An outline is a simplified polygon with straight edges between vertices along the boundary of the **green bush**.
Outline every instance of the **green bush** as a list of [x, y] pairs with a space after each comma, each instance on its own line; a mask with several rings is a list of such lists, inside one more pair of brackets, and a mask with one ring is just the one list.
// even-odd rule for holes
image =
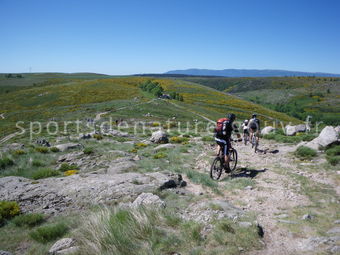
[[305, 141], [309, 141], [313, 140], [316, 136], [311, 134], [306, 134], [302, 136], [302, 140]]
[[326, 150], [326, 154], [329, 156], [339, 156], [340, 154], [340, 145], [336, 145], [331, 147], [327, 149]]
[[11, 159], [7, 157], [4, 157], [0, 159], [0, 169], [3, 169], [9, 166], [10, 166], [14, 165], [14, 161]]
[[167, 156], [167, 154], [163, 152], [159, 152], [155, 154], [154, 154], [153, 158], [156, 159], [166, 158]]
[[338, 164], [339, 164], [340, 160], [340, 156], [332, 156], [326, 155], [326, 158], [329, 163], [334, 166]]
[[0, 224], [1, 226], [4, 222], [6, 220], [10, 219], [15, 216], [20, 214], [20, 208], [17, 202], [13, 201], [0, 201]]
[[188, 141], [189, 139], [186, 137], [175, 136], [170, 138], [170, 142], [175, 143], [184, 143]]
[[12, 221], [16, 226], [21, 227], [32, 227], [36, 226], [40, 224], [45, 221], [44, 215], [40, 214], [36, 214], [32, 213], [33, 214], [24, 214], [16, 216]]
[[94, 138], [98, 140], [102, 140], [103, 138], [104, 137], [100, 134], [94, 134], [93, 137]]
[[67, 163], [62, 163], [58, 170], [62, 172], [64, 172], [70, 170], [77, 170], [80, 168], [75, 164], [71, 164], [71, 165]]
[[38, 152], [45, 154], [49, 152], [49, 149], [46, 147], [37, 147], [34, 149]]
[[88, 147], [84, 149], [83, 152], [84, 154], [89, 155], [94, 153], [94, 149], [92, 147]]
[[57, 147], [52, 147], [51, 146], [50, 151], [56, 153], [60, 151]]
[[35, 180], [39, 179], [46, 178], [59, 175], [59, 171], [50, 169], [48, 168], [42, 168], [40, 169], [39, 169], [32, 174], [32, 178]]
[[295, 155], [296, 156], [303, 159], [311, 159], [317, 155], [317, 152], [315, 150], [305, 146], [299, 146], [294, 153]]
[[39, 167], [46, 165], [42, 162], [38, 160], [33, 160], [32, 162], [32, 166]]
[[27, 153], [23, 150], [17, 149], [19, 150], [16, 150], [12, 153], [15, 155], [22, 155]]
[[56, 240], [56, 239], [61, 237], [67, 233], [68, 229], [68, 227], [63, 223], [56, 223], [58, 224], [53, 224], [45, 226], [40, 227], [35, 230], [30, 232], [29, 234], [32, 238], [38, 242], [42, 243], [46, 243], [50, 241]]

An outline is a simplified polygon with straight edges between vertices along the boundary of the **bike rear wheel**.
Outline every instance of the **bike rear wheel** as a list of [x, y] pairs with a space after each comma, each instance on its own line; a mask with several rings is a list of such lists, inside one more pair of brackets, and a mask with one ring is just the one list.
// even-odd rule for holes
[[214, 180], [219, 180], [220, 177], [222, 173], [223, 169], [223, 163], [220, 157], [216, 157], [213, 162], [211, 166], [210, 175], [210, 177]]
[[237, 166], [237, 162], [238, 158], [237, 151], [234, 149], [233, 148], [230, 152], [230, 157], [229, 166], [231, 171], [234, 171], [235, 170]]

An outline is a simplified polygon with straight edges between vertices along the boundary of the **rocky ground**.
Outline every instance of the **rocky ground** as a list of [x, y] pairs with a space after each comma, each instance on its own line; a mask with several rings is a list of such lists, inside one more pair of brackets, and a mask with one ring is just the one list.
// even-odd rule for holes
[[[336, 254], [340, 252], [339, 198], [340, 192], [340, 170], [327, 164], [323, 156], [319, 155], [311, 161], [302, 161], [293, 156], [296, 146], [279, 144], [262, 139], [259, 148], [269, 153], [255, 153], [250, 146], [242, 143], [234, 144], [239, 156], [238, 170], [231, 174], [224, 174], [218, 182], [204, 181], [208, 175], [214, 154], [214, 145], [210, 142], [204, 142], [201, 137], [191, 137], [187, 145], [170, 144], [160, 145], [151, 143], [161, 140], [167, 143], [167, 137], [152, 137], [151, 141], [140, 137], [129, 137], [129, 141], [112, 143], [118, 145], [144, 143], [146, 149], [140, 154], [125, 150], [110, 149], [101, 154], [87, 155], [82, 150], [82, 139], [77, 143], [70, 143], [59, 146], [63, 152], [56, 160], [57, 167], [64, 163], [75, 164], [80, 167], [80, 173], [75, 175], [34, 180], [14, 176], [0, 178], [0, 200], [13, 200], [19, 203], [23, 212], [40, 212], [50, 215], [58, 215], [74, 211], [82, 211], [94, 205], [124, 205], [135, 200], [141, 193], [155, 193], [162, 196], [159, 188], [169, 180], [176, 180], [178, 171], [182, 174], [187, 185], [170, 190], [177, 196], [168, 206], [176, 205], [176, 198], [185, 197], [187, 205], [178, 207], [177, 213], [185, 220], [192, 220], [205, 224], [202, 235], [208, 234], [212, 227], [211, 222], [215, 218], [219, 219], [228, 218], [236, 221], [244, 215], [254, 215], [256, 222], [240, 221], [241, 226], [258, 226], [263, 235], [260, 250], [246, 252], [251, 255], [260, 254]], [[168, 152], [168, 157], [157, 161], [146, 154], [164, 152]], [[111, 143], [110, 138], [105, 138], [98, 144]], [[198, 182], [193, 173], [203, 174]], [[150, 162], [158, 161], [156, 165]], [[244, 253], [240, 246], [240, 253]]]
[[[324, 158], [318, 157], [311, 161], [303, 162], [295, 158], [292, 154], [297, 146], [278, 144], [262, 140], [260, 149], [279, 150], [277, 154], [265, 153], [256, 153], [248, 146], [241, 144], [234, 145], [239, 154], [239, 169], [232, 177], [225, 175], [221, 177], [220, 186], [224, 187], [232, 184], [233, 179], [251, 178], [254, 182], [240, 190], [225, 190], [222, 198], [227, 199], [238, 205], [246, 212], [254, 212], [260, 225], [264, 228], [264, 237], [265, 249], [248, 253], [252, 254], [318, 254], [322, 252], [336, 254], [340, 252], [340, 232], [339, 218], [340, 172], [338, 168], [325, 164]], [[210, 162], [201, 159], [212, 153], [203, 152], [198, 158], [197, 169], [203, 172], [207, 172]]]

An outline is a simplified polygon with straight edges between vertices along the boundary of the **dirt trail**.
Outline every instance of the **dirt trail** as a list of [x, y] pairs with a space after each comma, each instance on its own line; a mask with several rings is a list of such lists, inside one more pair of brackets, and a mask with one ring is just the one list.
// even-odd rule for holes
[[[240, 143], [233, 146], [237, 149], [239, 156], [239, 173], [235, 174], [234, 178], [244, 178], [251, 177], [255, 182], [254, 188], [250, 187], [240, 190], [224, 191], [224, 198], [239, 206], [246, 212], [256, 212], [258, 222], [264, 229], [264, 237], [265, 249], [249, 253], [249, 255], [268, 255], [305, 254], [301, 247], [301, 242], [307, 238], [313, 237], [303, 225], [298, 225], [301, 229], [301, 234], [297, 235], [289, 231], [285, 224], [297, 224], [293, 220], [289, 220], [289, 216], [293, 214], [294, 209], [304, 206], [308, 206], [311, 202], [309, 198], [300, 193], [300, 183], [293, 178], [290, 177], [287, 173], [301, 174], [301, 167], [290, 153], [295, 150], [295, 146], [279, 145], [266, 141], [262, 140], [260, 144], [260, 148], [278, 149], [280, 151], [276, 154], [255, 154], [251, 147]], [[211, 147], [205, 150], [197, 159], [197, 170], [208, 172], [210, 169], [210, 164], [212, 160], [206, 161], [207, 155], [212, 155]], [[313, 179], [313, 174], [306, 175], [313, 180], [329, 185], [338, 192], [339, 185], [324, 173], [320, 174], [316, 174], [317, 178]], [[229, 176], [223, 174], [219, 183], [221, 187], [228, 185]]]

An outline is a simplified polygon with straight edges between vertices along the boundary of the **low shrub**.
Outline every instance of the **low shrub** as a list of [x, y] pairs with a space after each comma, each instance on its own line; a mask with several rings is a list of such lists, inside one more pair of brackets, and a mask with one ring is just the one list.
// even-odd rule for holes
[[51, 146], [50, 151], [56, 153], [60, 151], [57, 147], [52, 147]]
[[0, 201], [0, 225], [1, 225], [6, 221], [4, 220], [8, 220], [14, 217], [15, 216], [20, 214], [20, 208], [17, 202], [13, 201]]
[[150, 125], [153, 127], [159, 127], [161, 124], [158, 122], [154, 122]]
[[98, 140], [102, 140], [103, 138], [104, 137], [100, 134], [94, 134], [93, 137], [94, 138]]
[[137, 143], [133, 146], [138, 149], [140, 148], [144, 148], [148, 146], [147, 144], [140, 142], [138, 143]]
[[27, 153], [23, 150], [17, 149], [19, 150], [16, 150], [12, 153], [15, 155], [22, 155]]
[[61, 237], [67, 233], [68, 229], [67, 225], [63, 223], [56, 223], [58, 224], [53, 224], [45, 226], [40, 227], [35, 230], [30, 232], [29, 234], [31, 238], [38, 242], [42, 243], [46, 243], [54, 240]]
[[294, 153], [294, 155], [300, 158], [305, 159], [311, 159], [317, 155], [317, 152], [315, 150], [305, 146], [299, 146]]
[[7, 157], [4, 157], [0, 159], [0, 169], [3, 169], [9, 166], [10, 166], [14, 165], [14, 161], [11, 159]]
[[315, 137], [316, 139], [316, 136], [311, 134], [305, 134], [302, 136], [302, 140], [305, 141], [310, 141], [314, 139]]
[[64, 172], [64, 176], [70, 176], [78, 173], [80, 171], [76, 170], [68, 170]]
[[163, 125], [164, 130], [165, 129], [169, 129], [177, 127], [177, 123], [175, 122], [170, 122]]
[[42, 162], [38, 160], [33, 160], [32, 162], [32, 166], [39, 167], [44, 166], [46, 165]]
[[183, 143], [188, 141], [189, 139], [185, 137], [175, 136], [170, 138], [170, 142], [175, 143]]
[[166, 158], [167, 156], [167, 154], [163, 152], [159, 152], [155, 154], [154, 154], [153, 158], [156, 159]]
[[135, 148], [132, 149], [128, 151], [131, 153], [137, 153], [139, 151]]
[[340, 156], [332, 156], [326, 155], [326, 158], [329, 163], [334, 166], [338, 164], [339, 164], [340, 160]]
[[326, 154], [329, 156], [336, 156], [340, 155], [340, 145], [336, 145], [331, 147], [327, 149], [326, 150]]
[[64, 172], [70, 170], [77, 170], [80, 168], [75, 164], [62, 163], [59, 168], [58, 170], [62, 172]]
[[40, 169], [39, 169], [32, 174], [32, 179], [36, 180], [39, 179], [51, 177], [59, 175], [59, 171], [50, 169], [48, 168], [42, 168]]
[[33, 213], [29, 214], [24, 214], [16, 216], [12, 221], [16, 226], [21, 227], [33, 227], [38, 225], [42, 223], [45, 219], [43, 214], [36, 214]]
[[46, 147], [36, 147], [35, 149], [37, 152], [45, 154], [49, 152], [49, 149]]
[[94, 149], [92, 147], [88, 147], [84, 149], [83, 152], [84, 154], [89, 155], [94, 153]]

